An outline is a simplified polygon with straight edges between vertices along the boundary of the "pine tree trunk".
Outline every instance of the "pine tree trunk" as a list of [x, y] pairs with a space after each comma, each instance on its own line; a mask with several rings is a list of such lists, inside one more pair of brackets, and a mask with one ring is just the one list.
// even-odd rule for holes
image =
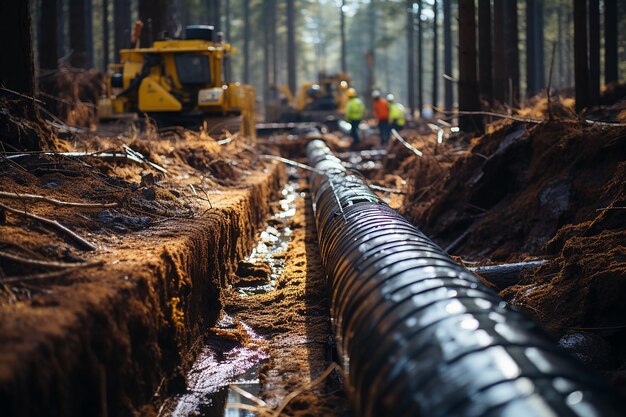
[[60, 59], [64, 57], [67, 54], [66, 49], [67, 42], [66, 41], [66, 37], [67, 17], [65, 11], [65, 7], [68, 0], [56, 0], [57, 4], [57, 9], [56, 13], [57, 19], [57, 30], [56, 34], [57, 46], [57, 58]]
[[130, 0], [114, 0], [114, 45], [115, 51], [114, 49], [115, 62], [119, 62], [119, 51], [130, 47], [131, 27], [131, 4]]
[[600, 18], [599, 11], [599, 0], [588, 0], [588, 18], [589, 52], [589, 62], [590, 92], [589, 97], [590, 101], [590, 105], [594, 105], [598, 103], [600, 91], [600, 27], [599, 22]]
[[174, 25], [173, 16], [169, 13], [173, 10], [171, 0], [139, 0], [139, 19], [143, 21], [144, 25], [141, 38], [141, 46], [146, 47], [150, 47], [154, 41], [161, 39], [164, 34], [170, 35]]
[[271, 36], [271, 83], [277, 86], [278, 82], [278, 70], [277, 51], [278, 47], [277, 42], [278, 42], [277, 33], [277, 5], [276, 0], [272, 0], [271, 12], [270, 17], [271, 21], [269, 29]]
[[[452, 77], [452, 47], [451, 24], [451, 0], [443, 0], [444, 26], [443, 25], [444, 43], [444, 72], [448, 77]], [[444, 82], [444, 107], [446, 111], [451, 111], [453, 106], [453, 86], [452, 81], [445, 79]]]
[[295, 11], [295, 0], [287, 0], [287, 11], [286, 15], [287, 23], [286, 21], [287, 29], [287, 72], [288, 86], [292, 93], [295, 95], [297, 91], [296, 45], [295, 38], [296, 37], [295, 30], [295, 20], [296, 16]]
[[[458, 86], [459, 106], [459, 111], [480, 111], [480, 106], [477, 75], [475, 9], [474, 0], [459, 0], [459, 82]], [[461, 115], [459, 118], [459, 125], [460, 129], [467, 132], [483, 131], [483, 125], [481, 117], [471, 115]]]
[[94, 38], [93, 33], [93, 5], [92, 0], [84, 0], [85, 6], [84, 14], [86, 43], [86, 68], [92, 68], [94, 65], [94, 53], [93, 42]]
[[618, 13], [617, 0], [604, 0], [604, 9], [605, 47], [605, 84], [618, 81]]
[[544, 39], [543, 14], [543, 2], [540, 0], [527, 0], [526, 7], [527, 24], [526, 27], [526, 42], [527, 58], [526, 63], [527, 85], [527, 96], [533, 96], [545, 87]]
[[271, 54], [270, 49], [271, 37], [270, 30], [271, 26], [272, 0], [263, 0], [263, 9], [262, 13], [263, 21], [263, 27], [267, 29], [263, 31], [263, 100], [265, 112], [265, 116], [267, 119], [267, 104], [269, 100], [270, 70], [270, 66]]
[[43, 69], [56, 69], [58, 64], [57, 45], [57, 17], [58, 7], [57, 0], [44, 0], [41, 4], [41, 11], [40, 15], [38, 43], [39, 51], [39, 66]]
[[440, 80], [439, 68], [438, 64], [439, 56], [438, 51], [439, 45], [438, 22], [438, 4], [437, 0], [434, 0], [433, 7], [433, 69], [432, 102], [433, 107], [438, 107], [438, 97], [439, 91], [438, 87]]
[[492, 31], [491, 0], [479, 0], [478, 5], [478, 22], [479, 26], [478, 30], [479, 42], [479, 79], [480, 95], [491, 105], [493, 101], [492, 58]]
[[341, 2], [340, 11], [340, 27], [341, 57], [341, 70], [344, 74], [347, 73], [347, 65], [346, 61], [347, 57], [346, 58], [347, 53], [346, 46], [346, 34], [345, 17], [344, 8], [345, 4], [345, 0]]
[[87, 35], [85, 23], [85, 0], [69, 0], [70, 37], [70, 48], [72, 52], [70, 63], [73, 67], [80, 68], [87, 68]]
[[587, 45], [587, 21], [586, 17], [587, 7], [586, 0], [574, 0], [574, 43], [576, 46], [574, 49], [574, 64], [575, 86], [575, 107], [577, 112], [581, 111], [585, 108], [589, 106], [590, 101], [589, 94], [589, 75]]
[[526, 64], [527, 96], [529, 97], [534, 95], [537, 91], [536, 68], [537, 51], [536, 50], [537, 42], [536, 38], [537, 24], [535, 19], [536, 17], [536, 7], [537, 0], [526, 0]]
[[564, 84], [564, 75], [565, 71], [564, 66], [563, 52], [564, 48], [563, 23], [563, 14], [561, 5], [559, 1], [556, 6], [557, 12], [557, 20], [558, 18], [557, 27], [557, 58], [558, 66], [557, 64], [558, 71], [556, 87], [562, 88]]
[[[576, 54], [573, 51], [573, 40], [571, 35], [572, 21], [573, 12], [571, 13], [565, 13], [566, 18], [565, 23], [565, 49], [564, 47], [565, 55], [565, 65], [566, 69], [565, 73], [566, 77], [566, 87], [573, 87], [574, 85], [572, 74], [572, 71], [574, 67], [572, 64], [572, 57]], [[566, 0], [566, 3], [570, 1], [571, 0]]]
[[520, 83], [519, 52], [519, 46], [517, 6], [517, 0], [503, 0], [505, 3], [505, 39], [506, 44], [505, 53], [505, 62], [508, 69], [507, 84], [508, 97], [510, 106], [514, 106], [519, 102], [520, 96], [520, 91], [519, 87]]
[[242, 78], [244, 83], [249, 84], [250, 80], [250, 55], [249, 51], [250, 39], [250, 23], [249, 2], [244, 0], [243, 5], [244, 33], [243, 60], [243, 71]]
[[369, 40], [368, 45], [368, 52], [366, 57], [367, 75], [367, 100], [370, 101], [376, 82], [375, 76], [376, 48], [376, 40], [377, 36], [376, 31], [376, 4], [375, 0], [370, 0], [370, 3], [368, 13], [368, 36]]
[[103, 53], [103, 66], [105, 71], [107, 70], [109, 63], [110, 48], [109, 39], [109, 25], [108, 21], [109, 15], [109, 0], [102, 0], [102, 31]]
[[412, 118], [415, 113], [415, 56], [414, 33], [415, 18], [412, 7], [412, 1], [408, 1], [407, 4], [407, 57], [408, 63], [407, 67], [408, 71], [408, 104]]
[[504, 9], [504, 0], [494, 1], [493, 14], [493, 22], [494, 27], [493, 38], [493, 97], [496, 102], [503, 104], [507, 103], [508, 93], [508, 72], [505, 52], [506, 48]]
[[421, 16], [422, 16], [422, 12], [423, 4], [422, 0], [418, 0], [417, 3], [418, 7], [417, 22], [417, 111], [418, 117], [421, 117], [424, 105], [423, 98], [423, 73], [424, 75], [423, 66], [423, 28]]
[[[36, 91], [32, 47], [30, 1], [2, 1], [0, 5], [0, 39], [10, 39], [12, 42], [5, 42], [0, 50], [0, 62], [12, 64], [0, 66], [0, 85], [6, 88], [30, 97], [34, 96]], [[0, 112], [0, 144], [4, 150], [39, 150], [47, 146], [45, 138], [38, 135], [29, 128], [18, 127], [13, 123], [8, 121], [4, 112]], [[32, 100], [18, 97], [6, 91], [0, 91], [0, 97], [11, 99], [5, 103], [8, 112], [13, 116], [33, 121], [38, 119], [38, 113]]]

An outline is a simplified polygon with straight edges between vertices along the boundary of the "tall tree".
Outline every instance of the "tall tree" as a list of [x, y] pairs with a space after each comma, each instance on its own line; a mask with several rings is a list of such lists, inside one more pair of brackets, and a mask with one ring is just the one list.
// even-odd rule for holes
[[559, 0], [556, 5], [557, 15], [557, 63], [558, 73], [557, 77], [558, 81], [557, 86], [559, 87], [563, 87], [564, 81], [564, 75], [565, 71], [564, 66], [563, 52], [564, 48], [563, 23], [563, 11]]
[[114, 47], [115, 61], [119, 61], [119, 50], [130, 47], [131, 19], [131, 0], [114, 0]]
[[[0, 6], [0, 39], [10, 39], [12, 42], [5, 42], [0, 50], [0, 62], [12, 64], [0, 67], [0, 86], [27, 96], [35, 96], [35, 81], [32, 48], [30, 1], [1, 1]], [[41, 137], [15, 125], [9, 122], [5, 113], [0, 111], [0, 144], [4, 150], [22, 149], [31, 150], [38, 150], [46, 145]], [[3, 89], [0, 93], [0, 97], [8, 97], [12, 99], [4, 104], [11, 115], [31, 120], [37, 119], [37, 112], [33, 100], [23, 98], [15, 100], [15, 96]]]
[[492, 31], [491, 0], [478, 0], [478, 18], [479, 68], [479, 79], [480, 95], [491, 105], [493, 101], [492, 82]]
[[587, 9], [587, 4], [586, 0], [574, 0], [574, 42], [576, 46], [574, 50], [574, 65], [575, 87], [575, 107], [578, 112], [589, 106], [590, 101], [589, 92], [589, 75], [587, 45], [587, 21], [586, 17]]
[[415, 16], [413, 8], [413, 1], [407, 1], [407, 40], [408, 50], [407, 57], [408, 63], [407, 67], [408, 73], [408, 103], [410, 110], [411, 118], [415, 113], [415, 47], [414, 42]]
[[346, 36], [345, 13], [345, 0], [342, 0], [340, 8], [340, 39], [341, 47], [340, 51], [341, 57], [341, 70], [343, 73], [347, 73], [347, 65], [346, 61], [347, 57], [346, 42]]
[[604, 24], [605, 46], [605, 84], [618, 81], [618, 13], [617, 0], [604, 0]]
[[506, 48], [504, 9], [504, 4], [505, 0], [495, 1], [493, 5], [493, 83], [493, 99], [501, 104], [506, 104], [508, 97], [508, 72], [505, 52]]
[[250, 13], [249, 2], [245, 0], [243, 2], [244, 35], [243, 58], [244, 61], [243, 66], [243, 73], [242, 78], [244, 83], [248, 84], [250, 81], [250, 54], [249, 49], [251, 32], [250, 27]]
[[506, 63], [508, 70], [508, 81], [509, 101], [513, 106], [519, 101], [520, 93], [520, 77], [519, 52], [518, 17], [517, 0], [503, 0], [505, 4], [504, 6], [505, 18], [505, 25], [506, 49], [505, 48]]
[[588, 0], [588, 18], [589, 66], [590, 88], [589, 98], [592, 105], [597, 104], [600, 92], [600, 26], [599, 22], [600, 18], [599, 9], [599, 0]]
[[367, 80], [367, 99], [371, 100], [373, 90], [376, 83], [375, 74], [376, 50], [376, 42], [377, 38], [376, 27], [376, 4], [375, 0], [371, 0], [368, 9], [368, 50], [366, 56]]
[[543, 32], [543, 1], [539, 0], [526, 0], [526, 49], [527, 53], [526, 62], [527, 90], [527, 96], [531, 96], [537, 93], [543, 88], [545, 83], [544, 50], [543, 45], [544, 41]]
[[[459, 106], [459, 111], [480, 111], [480, 106], [477, 73], [476, 48], [475, 6], [474, 0], [459, 0], [459, 82], [458, 86]], [[467, 132], [482, 131], [483, 127], [482, 119], [478, 116], [474, 115], [461, 115], [459, 118], [459, 125], [460, 129]]]
[[39, 64], [41, 69], [56, 69], [58, 64], [57, 45], [57, 39], [58, 31], [57, 27], [58, 11], [58, 7], [57, 0], [45, 0], [41, 2], [41, 10], [39, 22], [38, 42], [39, 52]]
[[70, 63], [73, 67], [80, 68], [86, 68], [88, 64], [88, 59], [87, 42], [92, 43], [87, 37], [86, 18], [86, 2], [91, 0], [69, 0], [70, 36], [70, 48], [72, 52]]
[[109, 64], [110, 47], [109, 22], [109, 0], [102, 0], [102, 31], [103, 53], [103, 64], [105, 71]]
[[175, 26], [172, 3], [172, 0], [139, 0], [139, 4], [138, 9], [139, 19], [143, 21], [144, 25], [141, 38], [141, 46], [150, 46], [156, 40], [160, 39], [164, 33], [172, 34], [175, 30]]
[[438, 87], [440, 79], [438, 62], [439, 58], [438, 49], [439, 49], [438, 26], [438, 4], [437, 0], [434, 0], [433, 5], [433, 60], [432, 99], [432, 103], [433, 107], [438, 107], [438, 97], [439, 91]]
[[221, 9], [220, 0], [206, 0], [209, 17], [208, 22], [211, 25], [215, 28], [216, 32], [221, 31]]
[[423, 99], [423, 77], [424, 73], [423, 68], [423, 29], [422, 18], [423, 14], [422, 12], [423, 4], [422, 0], [418, 0], [417, 3], [418, 8], [417, 17], [417, 108], [418, 114], [421, 118], [424, 104]]
[[[451, 0], [443, 0], [444, 26], [443, 24], [444, 44], [444, 71], [446, 76], [451, 77], [452, 75], [452, 46], [451, 23]], [[453, 106], [453, 88], [452, 81], [446, 78], [444, 81], [444, 106], [446, 111], [451, 111]]]
[[295, 0], [287, 0], [286, 20], [287, 32], [287, 71], [288, 87], [294, 95], [297, 91], [296, 45], [295, 21], [296, 17], [295, 8]]
[[263, 7], [262, 14], [264, 26], [267, 29], [263, 31], [263, 102], [265, 107], [269, 100], [270, 70], [271, 53], [270, 48], [271, 36], [270, 32], [271, 24], [271, 9], [273, 6], [273, 0], [263, 0]]

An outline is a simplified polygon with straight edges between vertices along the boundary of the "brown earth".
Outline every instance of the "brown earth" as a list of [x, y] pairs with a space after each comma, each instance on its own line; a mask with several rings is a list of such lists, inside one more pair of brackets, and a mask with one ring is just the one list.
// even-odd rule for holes
[[[499, 293], [509, 303], [522, 309], [539, 322], [565, 350], [595, 369], [605, 372], [626, 400], [626, 312], [623, 301], [626, 296], [626, 221], [624, 216], [626, 173], [626, 127], [588, 123], [572, 118], [572, 100], [567, 98], [552, 104], [553, 121], [537, 123], [502, 120], [489, 124], [485, 135], [475, 138], [452, 135], [434, 155], [434, 135], [408, 135], [413, 145], [423, 150], [433, 149], [417, 159], [392, 142], [390, 149], [399, 156], [386, 164], [409, 183], [409, 192], [404, 201], [402, 212], [428, 235], [460, 260], [480, 264], [519, 261], [537, 257], [547, 259], [547, 263], [537, 269], [523, 272], [520, 283]], [[603, 99], [604, 107], [589, 109], [584, 118], [620, 122], [625, 104], [619, 88], [613, 87]], [[536, 98], [518, 113], [524, 117], [547, 119], [549, 111], [546, 98]]]
[[251, 147], [240, 137], [222, 148], [209, 137], [186, 132], [184, 139], [159, 140], [152, 134], [111, 139], [94, 136], [78, 136], [73, 139], [76, 151], [120, 150], [124, 143], [169, 171], [165, 175], [147, 165], [121, 160], [37, 154], [1, 162], [0, 191], [35, 194], [64, 201], [105, 204], [116, 203], [115, 207], [57, 207], [46, 202], [0, 197], [0, 204], [58, 221], [97, 247], [91, 252], [73, 238], [37, 220], [4, 210], [0, 218], [0, 346], [0, 414], [13, 416], [66, 415], [128, 415], [156, 398], [183, 389], [185, 374], [208, 327], [212, 325], [222, 306], [220, 292], [228, 275], [251, 247], [256, 228], [269, 210], [270, 195], [280, 186], [282, 169], [276, 164], [259, 161]]
[[[299, 192], [307, 192], [305, 199], [298, 199], [297, 214], [289, 224], [294, 234], [285, 258], [285, 269], [277, 282], [276, 289], [268, 293], [246, 297], [244, 301], [232, 292], [224, 309], [235, 314], [251, 326], [268, 341], [270, 360], [260, 369], [261, 396], [272, 409], [279, 406], [289, 394], [307, 387], [334, 361], [327, 294], [325, 279], [319, 256], [314, 220], [308, 188], [303, 180]], [[339, 416], [348, 413], [347, 402], [337, 375], [332, 375], [321, 384], [311, 389], [305, 389], [287, 405], [283, 414], [293, 416]]]

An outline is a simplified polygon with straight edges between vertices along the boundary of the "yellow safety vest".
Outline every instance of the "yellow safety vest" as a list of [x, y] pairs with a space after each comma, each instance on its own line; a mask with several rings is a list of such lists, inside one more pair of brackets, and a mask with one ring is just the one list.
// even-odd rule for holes
[[345, 120], [349, 122], [363, 119], [365, 112], [365, 107], [362, 101], [357, 97], [350, 99], [347, 104], [345, 112]]

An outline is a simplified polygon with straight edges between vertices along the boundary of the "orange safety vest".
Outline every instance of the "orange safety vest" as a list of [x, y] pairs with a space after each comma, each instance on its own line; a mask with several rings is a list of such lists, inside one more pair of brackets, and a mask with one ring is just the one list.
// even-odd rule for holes
[[389, 107], [387, 101], [384, 99], [380, 98], [373, 101], [373, 109], [376, 120], [381, 121], [387, 121], [389, 116]]

